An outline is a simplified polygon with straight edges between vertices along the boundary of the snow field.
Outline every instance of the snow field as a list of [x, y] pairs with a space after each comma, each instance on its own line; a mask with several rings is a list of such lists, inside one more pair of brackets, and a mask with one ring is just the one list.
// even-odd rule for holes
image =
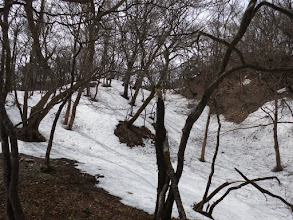
[[[91, 102], [88, 98], [83, 96], [77, 110], [76, 120], [72, 131], [67, 131], [62, 123], [63, 117], [61, 116], [56, 129], [51, 158], [58, 158], [64, 157], [78, 161], [77, 166], [81, 171], [94, 175], [103, 175], [98, 185], [114, 195], [120, 197], [123, 203], [153, 213], [155, 208], [157, 179], [157, 170], [154, 143], [150, 140], [145, 140], [145, 147], [139, 146], [131, 149], [124, 144], [119, 143], [119, 139], [113, 134], [118, 122], [125, 119], [130, 110], [129, 102], [121, 97], [123, 89], [121, 82], [114, 80], [109, 88], [99, 87], [98, 102]], [[273, 144], [272, 126], [233, 130], [242, 127], [248, 127], [270, 123], [270, 119], [266, 117], [260, 109], [250, 115], [244, 122], [239, 125], [228, 122], [221, 116], [222, 127], [219, 153], [217, 158], [215, 171], [210, 192], [225, 181], [238, 180], [243, 180], [234, 169], [235, 166], [250, 179], [268, 176], [277, 176], [281, 182], [281, 186], [274, 180], [258, 182], [259, 185], [285, 198], [293, 204], [293, 143], [293, 124], [279, 124], [278, 130], [281, 158], [285, 171], [277, 173], [271, 171], [275, 164], [275, 158]], [[202, 164], [199, 160], [208, 109], [206, 108], [202, 115], [194, 125], [189, 140], [185, 155], [185, 165], [183, 174], [179, 184], [179, 188], [188, 218], [200, 220], [209, 219], [191, 210], [193, 203], [200, 201], [204, 193], [216, 142], [217, 121], [215, 116], [211, 116], [211, 121], [206, 152], [206, 162]], [[279, 200], [264, 195], [252, 186], [246, 186], [239, 190], [233, 191], [215, 208], [213, 216], [219, 220], [284, 220], [293, 219], [292, 212]], [[177, 94], [166, 92], [166, 116], [165, 120], [170, 146], [171, 159], [175, 169], [177, 161], [177, 152], [183, 126], [189, 111], [186, 107], [190, 101]], [[19, 141], [19, 152], [39, 157], [44, 157], [47, 143], [27, 143]], [[48, 139], [57, 108], [56, 106], [41, 123], [39, 131]], [[8, 113], [15, 124], [21, 120], [17, 109], [13, 104], [11, 95], [10, 100], [7, 104]], [[140, 117], [134, 124], [138, 126], [146, 125], [154, 134], [154, 129], [151, 125], [154, 121], [148, 117]], [[281, 121], [293, 121], [289, 110], [283, 109]], [[30, 107], [39, 100], [40, 94], [35, 93], [29, 102]], [[150, 114], [154, 109], [155, 97], [147, 108], [145, 113]], [[142, 103], [142, 97], [140, 93], [134, 113]], [[178, 216], [177, 208], [174, 204], [174, 216]], [[150, 92], [144, 91], [146, 97]], [[23, 97], [20, 91], [19, 97]], [[272, 103], [266, 103], [269, 107]]]

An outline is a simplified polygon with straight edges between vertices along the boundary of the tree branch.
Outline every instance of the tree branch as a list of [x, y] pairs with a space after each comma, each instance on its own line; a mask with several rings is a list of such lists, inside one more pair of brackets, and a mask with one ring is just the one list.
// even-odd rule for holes
[[272, 197], [276, 198], [280, 200], [285, 204], [290, 207], [293, 212], [293, 204], [290, 203], [285, 200], [285, 199], [278, 195], [276, 195], [265, 189], [256, 184], [255, 182], [249, 179], [241, 172], [236, 168], [235, 169], [247, 182], [251, 184], [261, 192], [265, 194], [270, 195]]

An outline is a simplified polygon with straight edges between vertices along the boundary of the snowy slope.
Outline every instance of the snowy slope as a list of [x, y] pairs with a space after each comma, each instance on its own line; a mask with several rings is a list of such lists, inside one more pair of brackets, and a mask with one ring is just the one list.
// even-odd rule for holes
[[[98, 186], [103, 188], [112, 194], [121, 197], [123, 203], [142, 209], [150, 213], [154, 213], [156, 195], [157, 173], [154, 144], [149, 140], [145, 140], [145, 147], [128, 148], [125, 144], [121, 144], [114, 134], [114, 129], [120, 120], [124, 120], [131, 109], [127, 101], [120, 96], [123, 90], [122, 83], [114, 80], [112, 88], [99, 87], [98, 102], [91, 102], [87, 97], [83, 97], [77, 111], [77, 115], [73, 131], [67, 131], [60, 121], [56, 130], [52, 153], [53, 158], [64, 157], [78, 161], [77, 167], [83, 171], [92, 175], [104, 175]], [[278, 132], [282, 161], [285, 171], [277, 173], [271, 171], [275, 164], [272, 130], [271, 126], [236, 130], [240, 127], [248, 127], [260, 124], [271, 123], [260, 109], [248, 117], [242, 124], [238, 125], [228, 122], [222, 117], [222, 134], [219, 153], [216, 164], [216, 168], [211, 190], [226, 181], [233, 180], [243, 180], [234, 170], [234, 166], [250, 178], [270, 176], [276, 175], [281, 181], [283, 185], [279, 185], [275, 180], [258, 183], [273, 192], [282, 196], [293, 204], [293, 146], [292, 142], [293, 136], [293, 124], [280, 124]], [[202, 115], [193, 127], [186, 152], [184, 172], [179, 185], [184, 206], [190, 219], [208, 219], [192, 210], [193, 203], [200, 201], [203, 195], [210, 170], [210, 165], [215, 147], [217, 125], [216, 118], [212, 115], [205, 163], [198, 162], [207, 113], [207, 108]], [[293, 219], [291, 211], [280, 201], [264, 195], [251, 186], [247, 186], [239, 190], [234, 191], [219, 205], [215, 208], [213, 216], [220, 220], [284, 220]], [[187, 105], [189, 101], [179, 95], [167, 92], [166, 97], [166, 127], [168, 131], [172, 163], [176, 165], [176, 157], [182, 129], [188, 113]], [[39, 157], [44, 157], [47, 143], [27, 143], [19, 141], [20, 152]], [[42, 121], [40, 128], [41, 133], [48, 138], [57, 107]], [[19, 122], [19, 116], [18, 111], [11, 101], [6, 104], [10, 116], [15, 123]], [[145, 121], [142, 116], [135, 124], [139, 126], [144, 124], [154, 133], [152, 125], [153, 121], [147, 116]], [[282, 121], [292, 121], [291, 113], [285, 109], [282, 113]], [[147, 108], [146, 115], [154, 111], [155, 98]], [[39, 93], [30, 99], [31, 106], [39, 99]], [[137, 100], [137, 105], [141, 105], [142, 95]], [[178, 215], [174, 205], [174, 215]], [[144, 91], [145, 98], [149, 93]]]

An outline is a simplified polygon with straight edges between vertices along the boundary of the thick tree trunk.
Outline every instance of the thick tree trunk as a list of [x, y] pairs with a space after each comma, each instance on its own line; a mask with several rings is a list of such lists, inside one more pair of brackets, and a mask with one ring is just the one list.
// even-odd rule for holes
[[22, 127], [19, 132], [18, 134], [18, 138], [23, 141], [30, 142], [45, 142], [46, 140], [46, 139], [39, 131], [39, 126], [43, 118], [44, 117], [40, 116], [37, 112], [35, 115], [32, 115], [33, 114], [33, 110], [32, 109], [31, 114], [32, 116], [29, 119], [27, 125]]
[[158, 171], [158, 178], [157, 197], [155, 213], [155, 219], [158, 220], [163, 219], [163, 215], [162, 210], [164, 210], [165, 195], [166, 191], [164, 192], [163, 193], [163, 189], [167, 180], [166, 167], [164, 159], [163, 146], [164, 143], [166, 138], [166, 132], [164, 124], [164, 118], [165, 112], [163, 100], [160, 98], [158, 98], [157, 105], [157, 112], [156, 131], [155, 142]]
[[[158, 173], [158, 181], [157, 198], [155, 214], [155, 220], [161, 220], [166, 219], [164, 215], [167, 213], [162, 212], [165, 210], [165, 198], [168, 187], [173, 193], [179, 213], [180, 219], [187, 219], [184, 208], [182, 203], [181, 198], [178, 187], [178, 181], [171, 163], [170, 158], [169, 146], [165, 128], [164, 124], [164, 120], [165, 108], [163, 99], [162, 94], [160, 90], [157, 91], [158, 96], [157, 109], [156, 137], [156, 147], [157, 163], [159, 172]], [[171, 217], [172, 210], [166, 215]], [[171, 186], [168, 185], [171, 180]]]
[[5, 107], [5, 102], [8, 92], [12, 91], [12, 84], [13, 72], [11, 68], [12, 64], [9, 37], [9, 15], [11, 7], [11, 3], [6, 0], [4, 3], [6, 8], [3, 12], [1, 19], [2, 39], [2, 55], [0, 77], [0, 128], [1, 144], [3, 160], [3, 171], [4, 187], [6, 192], [7, 198], [7, 202], [6, 213], [8, 220], [23, 220], [25, 219], [24, 215], [18, 194], [19, 161], [18, 154], [18, 146], [15, 129], [7, 114]]
[[3, 168], [3, 177], [5, 190], [7, 195], [6, 208], [6, 215], [9, 220], [14, 218], [13, 210], [9, 199], [8, 192], [9, 185], [10, 181], [11, 171], [11, 167], [9, 145], [8, 136], [5, 129], [4, 125], [1, 123], [0, 122], [1, 141], [2, 150]]
[[17, 220], [21, 220], [25, 219], [24, 215], [18, 194], [18, 186], [19, 166], [18, 151], [18, 147], [15, 129], [7, 114], [5, 106], [4, 96], [2, 92], [0, 99], [0, 122], [1, 142], [3, 158], [3, 170], [4, 184], [7, 196], [7, 211], [6, 213], [9, 220], [15, 219]]

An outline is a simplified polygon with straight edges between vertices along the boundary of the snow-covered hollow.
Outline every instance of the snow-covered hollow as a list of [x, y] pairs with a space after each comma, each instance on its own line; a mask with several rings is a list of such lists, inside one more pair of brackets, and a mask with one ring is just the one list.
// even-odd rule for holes
[[[124, 144], [119, 143], [118, 139], [114, 134], [114, 130], [120, 120], [124, 120], [129, 112], [130, 107], [127, 101], [120, 96], [123, 90], [122, 81], [113, 81], [113, 86], [108, 88], [99, 87], [98, 102], [92, 102], [86, 97], [82, 97], [80, 105], [78, 106], [76, 120], [72, 132], [65, 129], [61, 118], [57, 127], [52, 152], [52, 158], [59, 158], [64, 157], [78, 161], [77, 167], [83, 172], [93, 175], [104, 175], [97, 187], [102, 187], [110, 193], [121, 198], [123, 203], [153, 213], [155, 207], [157, 176], [156, 158], [154, 144], [151, 140], [145, 140], [145, 147], [138, 146], [131, 149]], [[211, 190], [228, 180], [243, 180], [234, 170], [234, 166], [242, 171], [248, 178], [253, 178], [277, 175], [283, 185], [278, 185], [277, 181], [267, 181], [258, 183], [263, 187], [293, 203], [293, 128], [292, 124], [279, 124], [278, 130], [280, 149], [284, 171], [277, 173], [270, 172], [275, 164], [272, 130], [271, 126], [246, 129], [236, 129], [240, 127], [250, 127], [260, 124], [270, 123], [270, 119], [260, 110], [248, 116], [244, 122], [239, 125], [228, 122], [222, 117], [222, 131], [219, 154], [216, 163], [215, 173], [212, 183]], [[207, 162], [203, 163], [198, 160], [208, 111], [206, 109], [194, 126], [187, 146], [184, 171], [179, 186], [183, 202], [188, 218], [202, 220], [207, 218], [193, 211], [192, 206], [194, 202], [199, 202], [203, 195], [210, 170], [210, 165], [215, 147], [217, 124], [215, 116], [212, 115], [206, 153]], [[234, 191], [219, 205], [215, 208], [213, 216], [218, 220], [284, 220], [293, 219], [292, 211], [278, 200], [262, 194], [252, 186], [247, 186], [239, 190]], [[170, 146], [171, 157], [174, 167], [176, 166], [176, 157], [182, 129], [188, 113], [187, 105], [189, 101], [179, 95], [167, 91], [166, 98], [166, 125]], [[20, 152], [39, 157], [44, 157], [47, 143], [27, 143], [19, 141]], [[151, 112], [155, 110], [155, 98], [141, 115], [147, 114], [146, 119], [140, 118], [134, 124], [138, 126], [145, 125], [154, 133], [152, 125], [153, 120], [148, 117]], [[48, 138], [54, 117], [57, 110], [57, 105], [43, 121], [40, 126], [41, 133]], [[10, 116], [14, 123], [18, 123], [20, 119], [17, 108], [12, 103], [13, 98], [10, 94], [7, 108]], [[285, 108], [282, 112], [282, 121], [293, 121], [290, 111]], [[39, 93], [29, 99], [30, 107], [40, 98]], [[137, 100], [137, 109], [142, 102], [142, 93]], [[174, 216], [178, 216], [175, 204], [174, 206]], [[144, 98], [148, 95], [149, 91], [144, 91]], [[19, 92], [19, 98], [23, 94]]]

